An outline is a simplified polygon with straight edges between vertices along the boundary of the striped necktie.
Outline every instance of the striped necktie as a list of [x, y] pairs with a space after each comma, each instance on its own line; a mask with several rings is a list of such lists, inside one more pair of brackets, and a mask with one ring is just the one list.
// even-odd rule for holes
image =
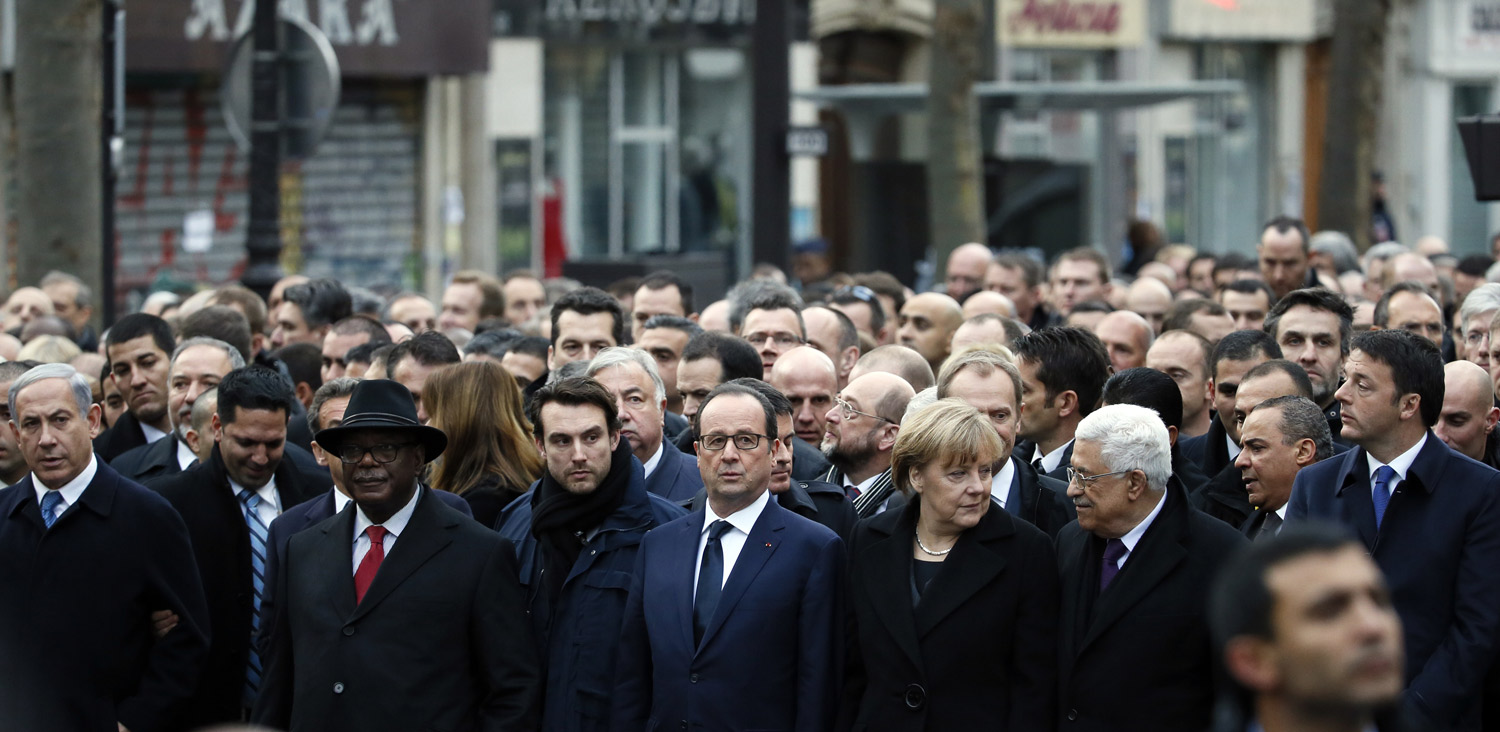
[[49, 489], [43, 496], [41, 500], [40, 510], [46, 527], [50, 529], [58, 517], [57, 508], [63, 501], [60, 491]]
[[263, 671], [260, 658], [254, 642], [260, 628], [260, 615], [265, 584], [265, 563], [268, 528], [259, 515], [258, 509], [263, 499], [253, 490], [244, 488], [238, 496], [244, 507], [244, 518], [247, 525], [250, 545], [253, 591], [253, 611], [249, 630], [251, 639], [246, 672], [246, 682], [244, 692], [246, 707], [252, 707], [256, 698]]

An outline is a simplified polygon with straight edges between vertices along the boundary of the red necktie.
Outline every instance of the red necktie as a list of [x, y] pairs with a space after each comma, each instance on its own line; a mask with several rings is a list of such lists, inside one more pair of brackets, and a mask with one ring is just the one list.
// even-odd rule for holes
[[356, 594], [356, 603], [361, 602], [376, 575], [384, 556], [383, 541], [386, 530], [383, 526], [371, 526], [364, 530], [371, 543], [370, 548], [364, 556], [354, 574], [354, 579]]

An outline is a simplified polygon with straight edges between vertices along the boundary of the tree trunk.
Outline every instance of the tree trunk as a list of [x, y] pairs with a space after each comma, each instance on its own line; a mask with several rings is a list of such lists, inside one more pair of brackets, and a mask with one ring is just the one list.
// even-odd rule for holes
[[1362, 252], [1371, 245], [1371, 180], [1374, 167], [1376, 132], [1383, 90], [1384, 52], [1392, 0], [1335, 0], [1335, 22], [1330, 54], [1326, 122], [1320, 184], [1317, 192], [1319, 228], [1346, 232]]
[[983, 30], [985, 26], [984, 4], [977, 0], [935, 0], [927, 108], [929, 233], [937, 267], [942, 268], [953, 248], [969, 242], [985, 242], [982, 168], [977, 105], [972, 90], [982, 71]]
[[16, 0], [16, 51], [13, 104], [15, 109], [16, 155], [17, 282], [22, 286], [36, 285], [44, 274], [55, 269], [78, 275], [95, 293], [101, 293], [105, 267], [101, 261], [102, 243], [101, 119], [102, 81], [102, 0]]

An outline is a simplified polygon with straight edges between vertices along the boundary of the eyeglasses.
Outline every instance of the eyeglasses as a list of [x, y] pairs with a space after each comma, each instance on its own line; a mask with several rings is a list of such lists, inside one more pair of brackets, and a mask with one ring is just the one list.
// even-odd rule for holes
[[775, 439], [767, 435], [752, 433], [740, 433], [732, 435], [712, 434], [700, 436], [696, 443], [705, 450], [716, 452], [723, 450], [732, 439], [737, 450], [747, 451], [756, 449], [762, 439]]
[[900, 424], [892, 420], [873, 414], [854, 409], [850, 404], [839, 397], [835, 397], [834, 400], [837, 406], [841, 409], [842, 417], [847, 420], [853, 419], [854, 415], [860, 415], [887, 422], [891, 424]]
[[370, 454], [378, 464], [387, 464], [396, 460], [402, 448], [414, 446], [415, 443], [403, 443], [401, 444], [380, 444], [366, 447], [350, 444], [345, 444], [338, 448], [337, 455], [344, 464], [351, 465], [361, 462], [366, 454]]
[[1088, 475], [1075, 471], [1071, 466], [1066, 468], [1066, 472], [1069, 485], [1075, 481], [1083, 486], [1087, 486], [1102, 478], [1129, 473], [1132, 470], [1122, 470], [1092, 475]]
[[785, 349], [805, 344], [805, 340], [798, 336], [787, 332], [768, 333], [762, 332], [755, 332], [743, 336], [750, 344], [758, 346], [765, 343], [769, 340], [773, 342], [775, 346]]
[[878, 302], [878, 298], [875, 292], [869, 288], [861, 285], [843, 287], [834, 292], [833, 296], [835, 300], [847, 297], [852, 297], [861, 301], [869, 305], [874, 305]]

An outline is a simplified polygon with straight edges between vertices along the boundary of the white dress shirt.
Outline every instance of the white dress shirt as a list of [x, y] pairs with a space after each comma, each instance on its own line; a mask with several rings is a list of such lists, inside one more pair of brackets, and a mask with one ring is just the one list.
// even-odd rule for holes
[[176, 459], [181, 470], [185, 470], [189, 468], [191, 464], [197, 460], [197, 455], [193, 453], [185, 440], [179, 438], [177, 441]]
[[167, 433], [146, 424], [138, 421], [141, 428], [147, 444], [154, 443], [162, 438], [166, 437]]
[[1138, 525], [1120, 539], [1126, 550], [1117, 563], [1117, 567], [1122, 569], [1135, 548], [1149, 527], [1162, 510], [1166, 499], [1166, 489], [1164, 489], [1155, 507]]
[[1015, 476], [1015, 468], [1011, 459], [1005, 459], [1003, 463], [1003, 467], [994, 474], [992, 481], [992, 491], [991, 498], [1004, 510]]
[[1042, 464], [1040, 472], [1049, 474], [1057, 470], [1061, 463], [1064, 454], [1068, 447], [1073, 444], [1073, 439], [1060, 446], [1049, 453], [1041, 454], [1041, 449], [1039, 445], [1035, 448], [1033, 457], [1031, 462], [1034, 464], [1037, 458], [1041, 458]]
[[344, 509], [353, 499], [336, 488], [333, 493], [334, 506], [334, 514], [341, 513]]
[[1225, 436], [1228, 458], [1231, 463], [1236, 460], [1242, 449], [1241, 446], [1226, 434]]
[[651, 476], [660, 463], [664, 453], [664, 448], [665, 442], [662, 442], [655, 453], [644, 465], [644, 475], [647, 479]]
[[[279, 502], [279, 495], [275, 487], [274, 477], [265, 485], [255, 491], [261, 500], [257, 507], [256, 511], [263, 524], [268, 527], [281, 514], [281, 508]], [[241, 501], [240, 495], [246, 489], [231, 479], [229, 483], [232, 494], [237, 501]], [[241, 515], [243, 515], [243, 508], [241, 508]]]
[[721, 588], [727, 581], [752, 528], [770, 500], [770, 491], [766, 490], [750, 505], [726, 517], [717, 516], [711, 506], [706, 505], [704, 523], [700, 532], [695, 568], [694, 598], [696, 596], [698, 579], [697, 572], [701, 570], [703, 557], [707, 542], [709, 526], [715, 521], [721, 519], [730, 523], [733, 527], [722, 534], [719, 541], [723, 555], [723, 577], [721, 581]]
[[[1393, 495], [1397, 486], [1406, 480], [1408, 472], [1425, 443], [1428, 436], [1424, 433], [1421, 439], [1413, 446], [1393, 459], [1389, 465], [1396, 473], [1396, 477], [1387, 485], [1388, 495]], [[1366, 452], [1370, 480], [1373, 492], [1376, 471], [1384, 464]]]
[[[408, 503], [380, 525], [387, 530], [382, 543], [384, 556], [388, 557], [392, 551], [397, 540], [406, 527], [413, 513], [422, 492], [419, 485]], [[368, 519], [363, 510], [356, 505], [353, 542], [352, 571], [357, 571], [362, 560], [371, 547], [371, 542], [366, 532], [367, 528], [376, 524]]]
[[[72, 480], [56, 490], [61, 495], [62, 499], [55, 508], [54, 518], [59, 517], [72, 505], [78, 501], [84, 491], [92, 481], [98, 469], [97, 456], [91, 454], [90, 462], [82, 472]], [[32, 473], [33, 486], [39, 503], [44, 495], [50, 490], [44, 486], [34, 473]]]

